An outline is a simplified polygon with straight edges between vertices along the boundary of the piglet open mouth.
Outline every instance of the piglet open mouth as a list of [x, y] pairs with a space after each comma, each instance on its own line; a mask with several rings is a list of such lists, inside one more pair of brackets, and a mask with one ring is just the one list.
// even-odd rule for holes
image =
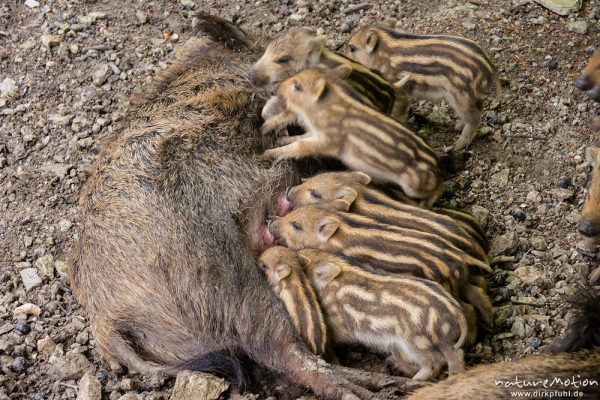
[[278, 236], [276, 232], [274, 232], [275, 228], [274, 229], [273, 225], [276, 221], [269, 219], [266, 224], [266, 228], [265, 230], [269, 233], [265, 234], [270, 236], [271, 240], [271, 245], [277, 245], [286, 246], [286, 242], [283, 237]]
[[276, 239], [273, 235], [269, 229], [267, 224], [265, 224], [262, 230], [262, 239], [266, 246], [270, 246], [276, 243]]
[[281, 192], [276, 194], [274, 202], [276, 216], [282, 216], [286, 214], [290, 211], [295, 208], [295, 205], [289, 201], [288, 197], [287, 192]]

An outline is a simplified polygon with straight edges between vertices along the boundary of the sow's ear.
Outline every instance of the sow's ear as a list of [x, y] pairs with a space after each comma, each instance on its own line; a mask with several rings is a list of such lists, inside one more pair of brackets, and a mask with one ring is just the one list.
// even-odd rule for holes
[[372, 53], [376, 50], [378, 43], [379, 39], [379, 35], [377, 31], [372, 29], [367, 32], [365, 37], [366, 39], [366, 43], [365, 48], [367, 52], [368, 53]]
[[318, 235], [321, 242], [325, 242], [336, 232], [339, 227], [339, 222], [334, 218], [330, 217], [326, 217], [321, 220], [319, 224], [319, 231]]
[[337, 265], [329, 263], [318, 265], [315, 269], [315, 275], [318, 281], [324, 286], [325, 286], [337, 277], [341, 272], [341, 268]]

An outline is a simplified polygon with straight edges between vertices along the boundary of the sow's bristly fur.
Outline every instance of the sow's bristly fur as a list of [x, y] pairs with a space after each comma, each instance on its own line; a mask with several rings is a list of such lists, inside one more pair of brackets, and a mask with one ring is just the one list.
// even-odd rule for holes
[[[102, 151], [80, 197], [81, 225], [69, 256], [71, 285], [78, 299], [86, 309], [97, 344], [106, 360], [145, 373], [165, 372], [172, 373], [184, 368], [200, 369], [228, 376], [234, 383], [239, 381], [239, 365], [235, 356], [241, 354], [326, 398], [339, 399], [357, 394], [369, 399], [372, 393], [346, 380], [354, 373], [337, 371], [311, 354], [295, 332], [290, 321], [272, 293], [257, 267], [255, 256], [261, 249], [259, 225], [272, 210], [272, 195], [294, 181], [294, 171], [289, 163], [270, 167], [256, 161], [253, 157], [266, 149], [259, 136], [260, 110], [264, 102], [246, 80], [246, 72], [261, 51], [244, 45], [247, 35], [237, 38], [238, 29], [220, 19], [203, 16], [200, 24], [209, 32], [191, 40], [175, 63], [164, 71], [137, 99], [125, 123], [102, 142]], [[224, 45], [210, 39], [222, 41], [223, 36], [231, 38]]]

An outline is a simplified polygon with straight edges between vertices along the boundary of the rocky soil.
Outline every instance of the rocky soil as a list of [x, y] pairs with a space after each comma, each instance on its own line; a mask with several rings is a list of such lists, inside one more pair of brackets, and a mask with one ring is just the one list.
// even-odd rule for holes
[[[600, 108], [571, 85], [600, 39], [600, 5], [592, 0], [585, 0], [582, 10], [569, 16], [559, 16], [530, 1], [432, 0], [377, 1], [363, 8], [348, 0], [249, 1], [199, 0], [159, 1], [5, 0], [0, 3], [0, 370], [0, 399], [75, 399], [128, 399], [169, 399], [175, 383], [173, 379], [147, 378], [112, 370], [100, 359], [84, 312], [74, 299], [65, 276], [65, 255], [78, 223], [76, 203], [90, 164], [99, 150], [99, 139], [119, 125], [128, 108], [128, 96], [138, 91], [172, 60], [172, 52], [189, 37], [197, 11], [209, 11], [272, 36], [291, 26], [308, 25], [329, 36], [330, 47], [339, 48], [356, 27], [395, 17], [398, 30], [417, 33], [448, 33], [474, 38], [490, 50], [502, 77], [502, 92], [488, 102], [488, 110], [466, 167], [451, 179], [444, 198], [453, 205], [469, 209], [482, 220], [493, 243], [492, 256], [504, 256], [490, 282], [496, 313], [497, 328], [466, 354], [469, 364], [516, 359], [533, 353], [562, 334], [569, 318], [563, 297], [575, 292], [597, 262], [577, 248], [576, 227], [590, 169], [584, 150], [595, 141], [587, 126]], [[440, 148], [455, 141], [453, 114], [444, 105], [415, 104], [411, 124]], [[201, 381], [211, 386], [219, 397], [220, 383], [189, 375], [177, 383], [180, 399], [186, 398], [186, 383]], [[348, 357], [352, 365], [385, 370], [378, 360], [353, 353]]]

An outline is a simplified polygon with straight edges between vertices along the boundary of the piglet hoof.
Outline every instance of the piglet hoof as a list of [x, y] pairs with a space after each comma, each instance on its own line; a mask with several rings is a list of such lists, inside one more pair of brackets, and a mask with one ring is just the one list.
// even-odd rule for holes
[[369, 390], [378, 392], [386, 388], [393, 389], [394, 393], [399, 390], [405, 393], [416, 388], [421, 386], [422, 382], [416, 382], [404, 377], [394, 376], [381, 373], [372, 372], [340, 366], [333, 366], [335, 373], [341, 375], [344, 379]]
[[448, 146], [444, 145], [442, 148], [442, 152], [446, 154], [450, 153], [453, 149], [454, 151], [455, 146]]
[[271, 130], [269, 126], [265, 123], [264, 122], [260, 129], [260, 133], [264, 136], [266, 136]]
[[291, 143], [290, 136], [285, 136], [281, 137], [278, 137], [276, 141], [276, 145], [279, 147], [284, 146]]
[[379, 398], [372, 392], [364, 388], [342, 379], [334, 379], [334, 381], [323, 390], [322, 397], [327, 399], [338, 400], [375, 400]]
[[264, 152], [258, 157], [260, 161], [273, 161], [276, 157], [276, 152], [273, 150], [275, 149], [269, 149]]

